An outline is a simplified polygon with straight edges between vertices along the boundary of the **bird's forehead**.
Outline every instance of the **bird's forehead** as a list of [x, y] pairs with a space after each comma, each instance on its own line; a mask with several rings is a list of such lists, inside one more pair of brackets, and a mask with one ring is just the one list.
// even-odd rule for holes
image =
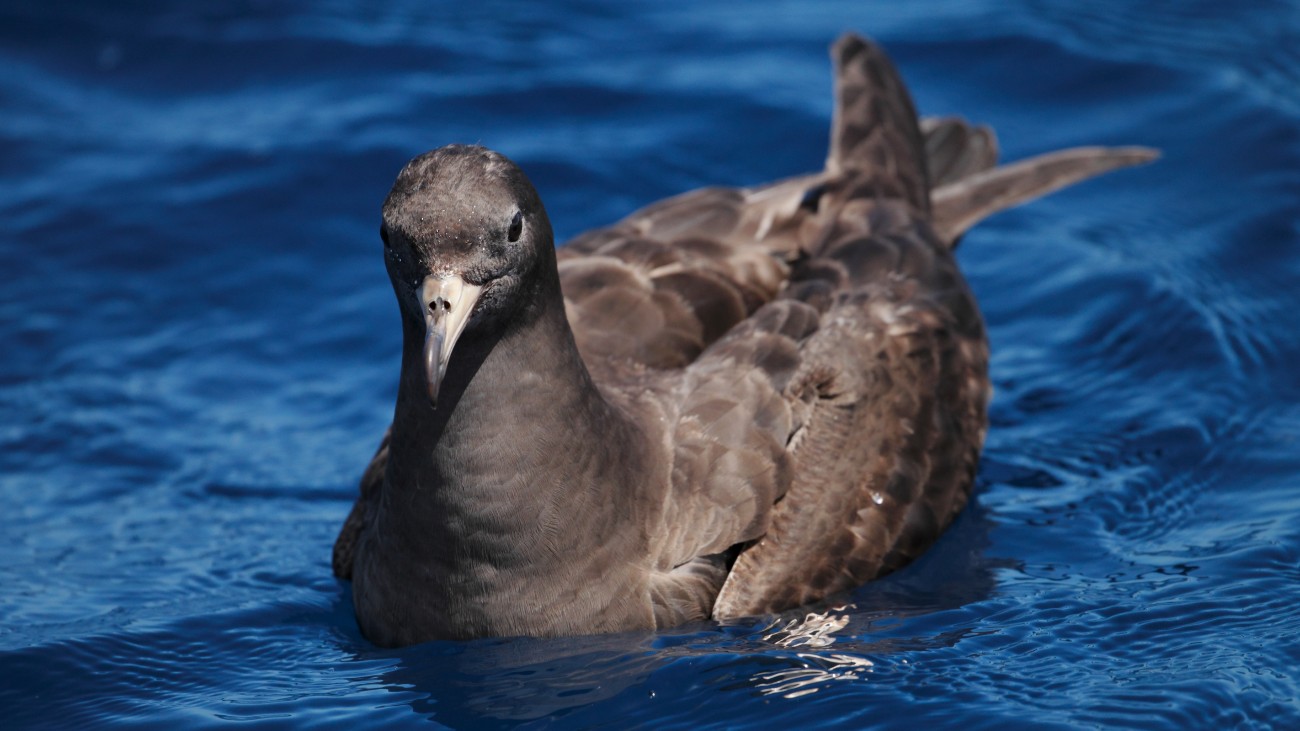
[[410, 162], [399, 174], [395, 189], [430, 190], [437, 192], [445, 191], [452, 195], [459, 193], [472, 192], [478, 195], [508, 195], [511, 181], [517, 169], [512, 162], [498, 153], [478, 147], [449, 146], [421, 155]]
[[498, 224], [500, 218], [516, 205], [512, 182], [513, 164], [499, 154], [477, 148], [466, 151], [444, 148], [414, 159], [401, 172], [384, 207], [384, 218], [389, 225], [413, 233], [427, 231], [431, 226], [445, 231], [458, 230], [462, 232], [487, 224]]

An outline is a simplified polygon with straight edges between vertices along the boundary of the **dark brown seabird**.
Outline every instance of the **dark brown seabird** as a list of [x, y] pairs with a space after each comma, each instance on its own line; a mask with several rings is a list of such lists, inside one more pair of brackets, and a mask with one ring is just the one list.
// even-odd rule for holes
[[751, 189], [709, 188], [663, 200], [556, 250], [544, 205], [523, 172], [504, 156], [477, 146], [448, 146], [417, 157], [401, 171], [383, 207], [381, 237], [405, 332], [399, 390], [392, 426], [361, 481], [361, 494], [334, 547], [334, 572], [353, 581], [356, 616], [366, 638], [386, 647], [442, 638], [524, 635], [553, 636], [668, 627], [692, 620], [782, 611], [861, 584], [913, 561], [948, 526], [967, 501], [987, 425], [988, 349], [983, 322], [951, 251], [963, 231], [994, 212], [1106, 171], [1151, 160], [1155, 153], [1141, 148], [1077, 148], [997, 168], [993, 132], [953, 119], [919, 121], [896, 69], [875, 45], [849, 34], [834, 45], [836, 107], [825, 170]]

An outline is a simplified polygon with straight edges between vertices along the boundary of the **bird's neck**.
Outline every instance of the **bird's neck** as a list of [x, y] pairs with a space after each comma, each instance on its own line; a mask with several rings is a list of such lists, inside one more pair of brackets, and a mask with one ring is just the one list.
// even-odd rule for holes
[[423, 362], [424, 323], [406, 322], [401, 380], [391, 439], [385, 498], [390, 519], [407, 521], [440, 540], [461, 545], [472, 539], [461, 528], [490, 516], [487, 532], [529, 532], [539, 529], [539, 509], [576, 515], [617, 509], [617, 505], [589, 506], [602, 483], [613, 479], [614, 469], [634, 456], [603, 453], [637, 441], [632, 423], [606, 401], [595, 386], [575, 346], [556, 281], [554, 291], [543, 291], [510, 325], [494, 333], [466, 332], [454, 349], [435, 408], [428, 401]]

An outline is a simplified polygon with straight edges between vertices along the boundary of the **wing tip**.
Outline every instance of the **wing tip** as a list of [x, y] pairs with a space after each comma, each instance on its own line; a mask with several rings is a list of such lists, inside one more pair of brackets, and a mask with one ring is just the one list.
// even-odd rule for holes
[[1159, 149], [1143, 146], [1088, 146], [1058, 150], [993, 168], [936, 188], [931, 194], [936, 227], [942, 239], [952, 248], [964, 232], [994, 213], [1040, 198], [1056, 191], [1113, 171], [1152, 163], [1161, 157]]

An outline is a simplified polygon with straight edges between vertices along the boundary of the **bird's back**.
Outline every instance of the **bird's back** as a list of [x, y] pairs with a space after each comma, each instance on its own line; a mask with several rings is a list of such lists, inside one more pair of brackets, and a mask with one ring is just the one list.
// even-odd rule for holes
[[[732, 615], [787, 608], [863, 582], [909, 559], [937, 536], [965, 503], [984, 432], [987, 395], [987, 349], [979, 313], [946, 245], [931, 227], [926, 144], [910, 96], [881, 50], [853, 35], [834, 45], [837, 103], [826, 170], [753, 190], [705, 189], [654, 204], [610, 228], [589, 232], [561, 250], [560, 273], [575, 339], [592, 373], [609, 388], [638, 387], [653, 372], [676, 387], [664, 389], [674, 451], [674, 475], [660, 527], [662, 584], [682, 580], [697, 588], [702, 570], [733, 562], [706, 591], [722, 592], [707, 614]], [[681, 565], [698, 569], [672, 576]]]

